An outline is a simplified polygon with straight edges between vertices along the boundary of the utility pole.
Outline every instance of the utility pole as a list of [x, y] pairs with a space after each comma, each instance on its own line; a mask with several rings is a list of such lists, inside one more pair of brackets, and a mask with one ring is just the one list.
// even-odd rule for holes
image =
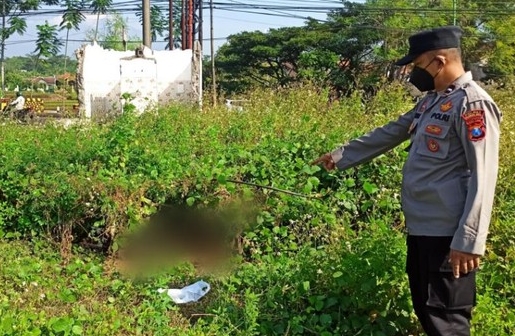
[[194, 25], [193, 21], [194, 17], [194, 11], [195, 13], [194, 6], [194, 1], [192, 0], [188, 0], [187, 21], [187, 25], [188, 45], [188, 49], [193, 49], [193, 45]]
[[169, 0], [169, 50], [174, 50], [174, 22], [173, 18], [174, 12], [173, 4], [173, 0]]
[[151, 42], [150, 21], [150, 0], [142, 0], [143, 4], [142, 6], [143, 12], [143, 45], [149, 48], [151, 48]]
[[199, 28], [198, 37], [201, 48], [202, 51], [203, 49], [203, 2], [202, 0], [198, 0], [199, 14], [199, 21], [198, 30]]
[[457, 4], [457, 0], [453, 0], [453, 25], [456, 26], [456, 20]]
[[126, 50], [127, 52], [127, 37], [126, 28], [124, 24], [122, 27], [122, 44], [125, 52]]
[[216, 106], [217, 102], [216, 83], [215, 65], [214, 52], [214, 37], [213, 16], [213, 0], [210, 0], [210, 38], [211, 60], [211, 64], [212, 80], [212, 84], [213, 106], [217, 107]]
[[181, 49], [183, 50], [187, 49], [186, 46], [186, 20], [186, 1], [188, 0], [182, 0], [181, 3], [182, 7], [181, 8]]
[[0, 54], [1, 62], [1, 71], [0, 69], [1, 75], [1, 98], [5, 97], [4, 96], [5, 88], [5, 58], [4, 60], [5, 52], [5, 30], [6, 24], [5, 1], [7, 0], [2, 0], [2, 24], [1, 37], [0, 35], [1, 41], [1, 56]]

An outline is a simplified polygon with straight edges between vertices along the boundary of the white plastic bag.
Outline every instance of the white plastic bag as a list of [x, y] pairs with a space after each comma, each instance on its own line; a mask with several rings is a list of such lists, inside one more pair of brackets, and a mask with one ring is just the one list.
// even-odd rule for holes
[[196, 302], [210, 291], [210, 285], [204, 281], [200, 280], [200, 281], [182, 288], [183, 289], [165, 289], [161, 288], [157, 290], [160, 293], [167, 292], [167, 294], [174, 302], [179, 304], [183, 303]]

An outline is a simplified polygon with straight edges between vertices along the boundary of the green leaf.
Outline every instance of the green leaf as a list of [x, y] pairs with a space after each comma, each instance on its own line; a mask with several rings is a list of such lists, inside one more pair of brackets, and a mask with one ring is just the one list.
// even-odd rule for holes
[[333, 278], [338, 278], [342, 276], [344, 274], [340, 271], [338, 271], [333, 274]]
[[75, 335], [82, 335], [83, 332], [83, 328], [82, 327], [78, 325], [74, 325], [72, 328], [72, 333]]
[[227, 184], [227, 177], [224, 175], [218, 175], [217, 178], [218, 183], [223, 184], [223, 185]]
[[149, 199], [143, 196], [142, 195], [141, 200], [142, 202], [148, 205], [151, 205], [152, 204], [152, 200]]
[[304, 281], [303, 284], [303, 288], [306, 292], [309, 291], [310, 287], [310, 282], [308, 281]]
[[316, 177], [312, 176], [313, 177], [309, 177], [308, 180], [314, 187], [316, 187], [320, 184], [320, 180]]
[[345, 184], [348, 188], [351, 188], [355, 186], [355, 180], [351, 178], [347, 178], [349, 179], [346, 179]]
[[312, 183], [308, 180], [305, 185], [303, 189], [304, 194], [305, 193], [309, 193], [311, 192], [313, 187]]
[[69, 329], [71, 323], [74, 323], [67, 318], [58, 318], [52, 325], [52, 329], [56, 332], [63, 332]]
[[13, 330], [13, 326], [15, 323], [14, 319], [13, 318], [9, 316], [9, 317], [3, 319], [0, 326], [2, 327], [2, 331], [6, 332], [8, 334], [12, 332]]
[[38, 336], [42, 334], [41, 329], [36, 327], [35, 328], [31, 330], [29, 335], [32, 336]]
[[367, 181], [363, 184], [363, 188], [367, 194], [373, 194], [377, 192], [378, 190], [377, 186], [374, 184], [370, 183]]
[[324, 301], [322, 300], [317, 300], [315, 303], [315, 309], [318, 311], [322, 310], [322, 309], [324, 306]]
[[332, 320], [331, 316], [328, 314], [322, 314], [320, 317], [320, 321], [323, 325], [327, 325], [331, 324]]
[[191, 197], [187, 198], [186, 202], [188, 206], [192, 206], [195, 202], [195, 198], [194, 197]]
[[338, 304], [339, 302], [337, 298], [335, 297], [329, 297], [326, 302], [325, 307], [326, 309], [334, 306]]

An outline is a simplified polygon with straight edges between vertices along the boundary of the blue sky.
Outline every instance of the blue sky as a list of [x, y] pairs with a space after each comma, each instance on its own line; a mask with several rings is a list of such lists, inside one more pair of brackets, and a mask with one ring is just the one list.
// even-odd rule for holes
[[[277, 11], [261, 10], [258, 11], [267, 15], [236, 12], [231, 12], [220, 9], [214, 9], [214, 38], [223, 38], [239, 32], [260, 30], [265, 32], [270, 29], [291, 26], [299, 26], [304, 24], [305, 19], [292, 17], [276, 16]], [[27, 31], [23, 36], [13, 35], [6, 43], [6, 57], [23, 56], [32, 52], [35, 47], [34, 41], [37, 37], [36, 25], [43, 24], [45, 20], [52, 24], [59, 24], [62, 16], [50, 14], [27, 17]], [[80, 31], [70, 31], [70, 39], [83, 40], [87, 31], [94, 29], [97, 15], [88, 15], [82, 24]], [[293, 5], [301, 3], [303, 0], [296, 1], [290, 0], [226, 0], [236, 3], [276, 5]], [[129, 36], [135, 36], [142, 37], [141, 26], [137, 17], [133, 14], [125, 14], [129, 24]], [[304, 0], [304, 5], [324, 7], [333, 6], [340, 6], [340, 2], [336, 0]], [[301, 17], [310, 16], [317, 19], [326, 19], [326, 13], [311, 13], [297, 11], [288, 13]], [[210, 38], [209, 10], [204, 10], [204, 39]], [[70, 42], [68, 48], [68, 55], [73, 56], [75, 51], [83, 42]], [[152, 47], [157, 50], [164, 50], [165, 42], [156, 42]], [[210, 42], [204, 40], [204, 54], [210, 54]], [[215, 39], [215, 50], [226, 41], [222, 39]], [[101, 15], [100, 28], [106, 19]], [[61, 35], [64, 41], [66, 32], [62, 31]], [[124, 0], [114, 0], [115, 3]], [[205, 3], [210, 3], [206, 0]], [[62, 52], [64, 53], [64, 46]]]

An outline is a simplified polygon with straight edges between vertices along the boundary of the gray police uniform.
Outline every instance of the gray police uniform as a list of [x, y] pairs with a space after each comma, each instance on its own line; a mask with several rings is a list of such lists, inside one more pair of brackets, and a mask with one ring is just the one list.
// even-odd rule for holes
[[333, 151], [331, 155], [337, 167], [342, 170], [364, 163], [410, 139], [409, 154], [404, 166], [401, 197], [407, 228], [410, 235], [419, 236], [453, 236], [451, 248], [462, 251], [482, 255], [484, 253], [497, 179], [501, 112], [489, 95], [473, 80], [470, 72], [466, 72], [442, 93], [430, 92], [410, 111], [384, 126], [376, 129], [361, 137]]

